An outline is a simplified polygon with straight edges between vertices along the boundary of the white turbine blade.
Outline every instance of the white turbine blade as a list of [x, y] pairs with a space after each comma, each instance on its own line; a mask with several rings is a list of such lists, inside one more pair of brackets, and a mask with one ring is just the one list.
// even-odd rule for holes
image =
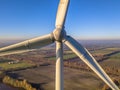
[[79, 55], [79, 58], [87, 64], [100, 78], [110, 87], [114, 90], [120, 90], [114, 83], [110, 78], [105, 72], [102, 68], [93, 57], [88, 51], [88, 50], [83, 47], [81, 46], [83, 45], [81, 45], [71, 37], [70, 38], [69, 36], [65, 38], [64, 42], [78, 57]]
[[65, 20], [68, 8], [69, 2], [69, 0], [60, 0], [60, 2], [58, 8], [56, 19], [56, 27], [61, 27], [62, 28], [65, 22]]
[[46, 45], [48, 45], [52, 43], [53, 43], [53, 39], [51, 34], [50, 34], [43, 36], [28, 40], [22, 42], [12, 45], [1, 48], [0, 49], [0, 56], [12, 54], [20, 53], [28, 51], [32, 49], [34, 49], [42, 47]]
[[56, 89], [54, 90], [64, 90], [64, 83], [63, 78], [64, 80], [63, 71], [64, 71], [63, 68], [63, 46], [61, 42], [56, 41], [56, 88], [55, 86]]

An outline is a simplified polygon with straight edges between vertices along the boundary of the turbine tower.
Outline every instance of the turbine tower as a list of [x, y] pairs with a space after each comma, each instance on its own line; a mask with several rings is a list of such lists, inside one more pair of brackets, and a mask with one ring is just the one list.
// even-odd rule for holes
[[23, 42], [12, 45], [6, 47], [0, 48], [0, 56], [8, 55], [13, 54], [20, 53], [28, 51], [35, 49], [37, 49], [47, 45], [51, 44], [55, 42], [56, 44], [56, 81], [55, 89], [58, 90], [64, 90], [64, 86], [63, 70], [63, 43], [67, 46], [83, 61], [101, 78], [111, 89], [116, 90], [120, 90], [110, 78], [105, 72], [102, 68], [97, 62], [94, 58], [88, 51], [86, 48], [85, 48], [74, 39], [66, 34], [65, 29], [65, 25], [64, 27], [67, 12], [70, 0], [60, 0], [60, 2], [58, 8], [56, 19], [55, 28], [51, 34], [46, 35], [42, 36], [32, 39], [24, 41]]

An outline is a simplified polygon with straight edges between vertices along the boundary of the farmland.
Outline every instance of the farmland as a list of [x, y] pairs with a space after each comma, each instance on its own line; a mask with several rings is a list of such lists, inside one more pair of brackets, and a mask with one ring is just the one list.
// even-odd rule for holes
[[[47, 46], [47, 47], [40, 49], [36, 51], [33, 51], [25, 53], [13, 55], [11, 55], [0, 57], [0, 67], [5, 74], [9, 75], [9, 76], [19, 80], [20, 79], [25, 79], [34, 87], [41, 90], [54, 90], [55, 88], [55, 49], [52, 47], [54, 46]], [[72, 52], [67, 48], [65, 46], [64, 57], [64, 89], [67, 90], [101, 90], [105, 84], [95, 73], [86, 65]], [[97, 43], [90, 43], [88, 44], [82, 43], [91, 53], [99, 63], [109, 75], [112, 79], [115, 79], [119, 81], [120, 83], [120, 44], [113, 43], [111, 44], [102, 42], [101, 44]], [[18, 60], [20, 61], [18, 63], [10, 64], [8, 63], [12, 61], [15, 61]]]
[[[14, 63], [15, 60], [2, 59], [1, 61], [0, 59], [0, 65], [1, 69], [6, 70], [20, 68], [24, 68], [31, 67], [33, 65], [35, 64], [32, 64], [25, 61], [21, 61], [16, 63]], [[13, 62], [13, 63], [12, 64], [12, 62]], [[11, 63], [11, 64], [10, 65], [10, 63]]]

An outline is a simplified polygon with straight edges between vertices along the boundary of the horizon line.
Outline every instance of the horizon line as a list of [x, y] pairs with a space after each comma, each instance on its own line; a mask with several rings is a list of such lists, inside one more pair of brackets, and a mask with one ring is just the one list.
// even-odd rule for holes
[[[120, 38], [88, 38], [90, 39], [86, 38], [77, 38], [75, 37], [76, 40], [120, 40]], [[4, 40], [10, 41], [14, 41], [18, 40], [19, 41], [24, 40], [28, 40], [34, 38], [34, 37], [30, 38], [1, 38], [0, 41], [6, 41]]]

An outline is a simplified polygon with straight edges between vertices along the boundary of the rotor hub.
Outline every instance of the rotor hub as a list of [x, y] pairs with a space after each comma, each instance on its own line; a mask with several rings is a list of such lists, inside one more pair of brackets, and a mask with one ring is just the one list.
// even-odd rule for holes
[[56, 28], [53, 32], [54, 33], [52, 33], [55, 40], [56, 41], [60, 41], [61, 43], [63, 39], [66, 35], [66, 34], [65, 30], [60, 28]]

